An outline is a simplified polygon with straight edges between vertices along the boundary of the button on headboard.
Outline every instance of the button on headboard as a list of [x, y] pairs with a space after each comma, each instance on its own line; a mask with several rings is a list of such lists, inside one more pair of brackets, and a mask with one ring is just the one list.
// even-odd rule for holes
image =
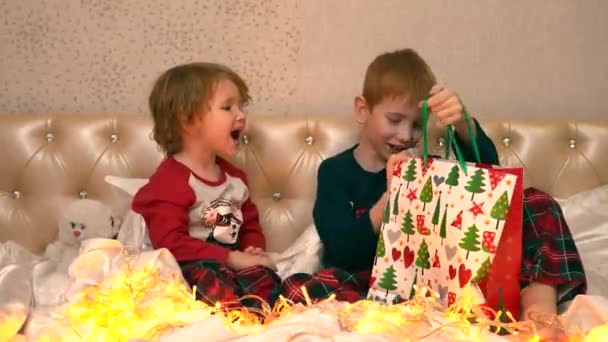
[[[148, 116], [139, 114], [0, 114], [0, 145], [5, 157], [0, 166], [0, 241], [15, 240], [37, 253], [55, 239], [58, 214], [72, 201], [79, 198], [93, 198], [115, 206], [117, 193], [103, 180], [106, 175], [143, 178], [151, 174], [162, 158], [162, 154], [150, 137], [152, 127]], [[316, 173], [320, 161], [350, 146], [356, 141], [358, 129], [349, 115], [272, 116], [266, 115], [251, 115], [239, 153], [233, 161], [246, 170], [249, 179], [253, 198], [258, 207], [270, 250], [281, 251], [288, 247], [311, 222], [311, 211], [316, 189]], [[510, 122], [482, 120], [482, 124], [497, 146], [502, 165], [524, 165], [526, 169], [525, 185], [537, 187], [559, 197], [564, 197], [608, 182], [608, 122]], [[433, 126], [430, 136], [434, 148], [441, 148], [440, 129]]]

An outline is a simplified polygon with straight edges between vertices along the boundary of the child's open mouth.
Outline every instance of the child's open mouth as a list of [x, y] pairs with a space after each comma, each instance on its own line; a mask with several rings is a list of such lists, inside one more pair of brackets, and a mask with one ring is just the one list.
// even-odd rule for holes
[[405, 145], [396, 145], [387, 143], [387, 145], [391, 154], [396, 154], [401, 152], [407, 149], [409, 147]]
[[234, 142], [238, 144], [240, 142], [241, 130], [239, 129], [234, 129], [236, 130], [232, 130], [230, 134]]

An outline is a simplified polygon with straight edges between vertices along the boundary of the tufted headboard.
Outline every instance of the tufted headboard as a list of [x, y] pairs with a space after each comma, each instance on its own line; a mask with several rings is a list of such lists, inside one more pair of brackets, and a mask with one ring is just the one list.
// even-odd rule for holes
[[[147, 115], [133, 114], [5, 114], [0, 116], [0, 144], [4, 157], [0, 170], [0, 241], [14, 240], [36, 252], [42, 251], [47, 243], [55, 239], [58, 214], [69, 202], [80, 197], [99, 199], [111, 205], [116, 203], [116, 190], [103, 181], [106, 175], [143, 178], [150, 175], [163, 156], [150, 138], [151, 122]], [[317, 169], [320, 161], [352, 145], [357, 138], [358, 130], [350, 115], [269, 116], [265, 115], [251, 115], [241, 149], [234, 161], [247, 171], [254, 201], [258, 207], [270, 250], [281, 251], [288, 247], [312, 219], [311, 210], [315, 195]], [[537, 122], [481, 120], [482, 125], [496, 144], [503, 165], [524, 165], [526, 169], [525, 185], [538, 187], [557, 197], [564, 197], [608, 182], [608, 121]], [[434, 126], [431, 132], [431, 140], [437, 148], [442, 144], [440, 127]]]

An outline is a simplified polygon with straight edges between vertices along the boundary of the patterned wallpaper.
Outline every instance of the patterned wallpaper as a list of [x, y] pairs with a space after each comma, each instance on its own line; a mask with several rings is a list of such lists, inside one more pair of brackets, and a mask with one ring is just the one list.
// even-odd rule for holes
[[155, 77], [163, 70], [178, 63], [199, 60], [222, 62], [231, 66], [244, 76], [252, 88], [255, 112], [291, 114], [305, 112], [348, 114], [352, 113], [352, 99], [360, 90], [365, 67], [377, 53], [402, 47], [415, 47], [427, 59], [441, 81], [457, 89], [473, 113], [479, 116], [508, 117], [607, 117], [603, 100], [608, 92], [608, 20], [608, 0], [505, 1], [451, 0], [176, 0], [1, 0], [0, 5], [0, 112], [145, 112], [148, 92]]
[[223, 62], [236, 70], [248, 81], [260, 109], [271, 112], [280, 111], [290, 102], [295, 90], [295, 66], [300, 45], [299, 0], [196, 0], [186, 1], [144, 0], [140, 1], [104, 0], [2, 0], [0, 4], [0, 58], [0, 111], [30, 112], [34, 111], [123, 112], [146, 112], [146, 97], [156, 76], [165, 69], [175, 64], [197, 60]]

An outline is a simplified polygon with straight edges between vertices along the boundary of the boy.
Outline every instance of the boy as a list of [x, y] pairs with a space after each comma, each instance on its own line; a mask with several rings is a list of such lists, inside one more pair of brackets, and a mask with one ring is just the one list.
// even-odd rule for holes
[[149, 97], [149, 104], [154, 123], [154, 138], [167, 155], [150, 178], [149, 183], [140, 189], [133, 199], [132, 208], [145, 219], [153, 248], [167, 248], [179, 263], [185, 278], [191, 286], [196, 286], [197, 297], [210, 305], [220, 303], [224, 306], [240, 305], [239, 298], [248, 294], [254, 294], [273, 304], [278, 294], [280, 279], [273, 271], [274, 265], [265, 253], [265, 238], [259, 225], [257, 208], [251, 201], [245, 174], [219, 156], [235, 156], [239, 144], [241, 131], [246, 127], [243, 107], [250, 99], [247, 86], [240, 76], [225, 66], [208, 63], [192, 63], [171, 68], [158, 78]]
[[[371, 63], [366, 72], [362, 95], [355, 98], [356, 121], [363, 126], [359, 143], [347, 150], [322, 162], [319, 168], [317, 196], [313, 211], [314, 221], [325, 250], [323, 264], [330, 269], [322, 271], [326, 280], [330, 276], [338, 279], [337, 284], [346, 279], [349, 289], [358, 289], [360, 295], [365, 295], [370, 274], [372, 268], [384, 209], [387, 199], [391, 173], [397, 163], [404, 158], [400, 154], [416, 145], [420, 131], [418, 123], [420, 102], [427, 98], [430, 111], [436, 114], [443, 125], [453, 124], [464, 158], [468, 161], [474, 160], [466, 124], [462, 113], [463, 105], [454, 91], [435, 85], [435, 77], [426, 62], [413, 50], [406, 49], [380, 55]], [[539, 225], [531, 229], [524, 221], [524, 264], [522, 270], [522, 284], [528, 287], [522, 293], [523, 314], [525, 318], [531, 308], [545, 312], [555, 312], [556, 301], [554, 287], [575, 279], [585, 280], [579, 258], [563, 218], [559, 221], [552, 221], [544, 213], [551, 210], [556, 213], [557, 204], [545, 194], [530, 188], [526, 193], [526, 203], [536, 202], [535, 212], [544, 214], [543, 224], [559, 223], [559, 229]], [[560, 253], [556, 261], [568, 260], [571, 272], [562, 277], [542, 272], [545, 266], [543, 259], [545, 252], [534, 248], [551, 244], [552, 250]], [[499, 164], [496, 147], [474, 119], [474, 135], [479, 147], [482, 164]], [[310, 279], [302, 277], [301, 282], [315, 284], [322, 281], [314, 277]], [[532, 222], [536, 216], [528, 207], [524, 214]], [[556, 241], [566, 241], [564, 249], [558, 250]], [[560, 231], [562, 239], [548, 232]]]
[[[355, 301], [366, 296], [384, 210], [388, 194], [387, 187], [393, 167], [407, 150], [417, 145], [421, 131], [419, 124], [420, 102], [431, 94], [428, 104], [431, 111], [435, 112], [444, 124], [454, 124], [459, 145], [463, 147], [463, 157], [467, 160], [474, 160], [466, 123], [462, 115], [462, 106], [454, 91], [435, 85], [435, 77], [426, 63], [413, 51], [408, 49], [380, 55], [369, 66], [365, 76], [362, 96], [357, 96], [354, 101], [356, 120], [362, 127], [359, 143], [345, 151], [322, 162], [319, 168], [317, 194], [313, 212], [314, 221], [321, 240], [324, 245], [323, 270], [314, 275], [295, 274], [284, 282], [284, 295], [291, 300], [300, 301], [302, 295], [299, 289], [304, 285], [311, 297], [317, 299], [332, 293], [340, 300]], [[483, 163], [498, 164], [498, 157], [494, 145], [475, 120], [474, 130]]]

